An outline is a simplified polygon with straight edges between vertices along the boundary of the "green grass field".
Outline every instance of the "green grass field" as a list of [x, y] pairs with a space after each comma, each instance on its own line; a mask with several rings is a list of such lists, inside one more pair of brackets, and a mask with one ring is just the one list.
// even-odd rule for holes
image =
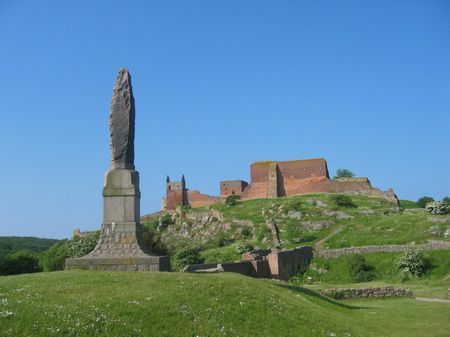
[[450, 326], [450, 304], [417, 302], [413, 299], [367, 300], [338, 303], [323, 297], [308, 289], [274, 281], [249, 278], [235, 274], [207, 274], [198, 275], [178, 273], [134, 273], [79, 271], [59, 272], [0, 277], [0, 336], [26, 336], [189, 336], [253, 336], [288, 337], [315, 336], [346, 337], [351, 336], [440, 337], [449, 336]]

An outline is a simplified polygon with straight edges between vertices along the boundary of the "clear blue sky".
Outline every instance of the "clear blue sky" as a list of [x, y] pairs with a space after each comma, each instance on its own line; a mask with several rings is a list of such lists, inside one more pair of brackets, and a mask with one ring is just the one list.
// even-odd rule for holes
[[159, 210], [167, 173], [174, 179], [185, 173], [188, 187], [212, 194], [219, 194], [219, 181], [226, 179], [249, 179], [249, 164], [257, 160], [283, 160], [325, 157], [333, 174], [338, 168], [348, 168], [360, 176], [367, 176], [379, 189], [393, 187], [400, 198], [414, 199], [427, 195], [440, 199], [450, 192], [450, 0], [362, 1], [199, 1], [4, 1], [0, 1], [0, 62], [2, 66], [0, 124], [1, 163], [0, 168], [0, 235], [28, 235], [57, 238], [70, 237], [73, 229], [94, 230], [101, 226], [103, 173], [109, 168], [108, 113], [115, 76], [121, 66], [127, 66], [132, 74], [136, 107], [136, 166], [141, 175], [141, 214]]

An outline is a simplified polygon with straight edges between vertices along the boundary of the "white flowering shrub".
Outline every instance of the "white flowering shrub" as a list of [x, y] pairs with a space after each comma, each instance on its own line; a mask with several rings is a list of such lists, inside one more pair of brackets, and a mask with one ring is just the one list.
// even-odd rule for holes
[[414, 247], [411, 247], [400, 256], [396, 263], [396, 266], [399, 272], [400, 276], [402, 280], [406, 280], [413, 277], [417, 277], [423, 275], [427, 270], [429, 266], [429, 263], [422, 251]]
[[81, 257], [89, 253], [94, 249], [99, 238], [99, 231], [95, 231], [93, 232], [83, 233], [83, 235], [74, 237], [73, 239], [69, 241], [68, 249], [67, 250], [69, 257]]
[[446, 214], [449, 212], [449, 206], [447, 202], [445, 201], [431, 201], [433, 202], [429, 202], [425, 207], [426, 210], [430, 213], [435, 215]]

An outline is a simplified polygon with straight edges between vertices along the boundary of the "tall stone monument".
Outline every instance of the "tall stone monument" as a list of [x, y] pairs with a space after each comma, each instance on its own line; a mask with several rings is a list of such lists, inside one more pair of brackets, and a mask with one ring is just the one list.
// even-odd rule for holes
[[140, 202], [139, 173], [135, 171], [134, 162], [135, 108], [130, 75], [126, 68], [122, 68], [118, 73], [113, 91], [109, 120], [110, 132], [111, 168], [106, 172], [103, 191], [103, 222], [99, 240], [94, 250], [84, 257], [66, 259], [66, 269], [80, 268], [85, 269], [125, 271], [168, 271], [170, 267], [168, 256], [158, 256], [147, 250], [142, 241], [140, 219]]

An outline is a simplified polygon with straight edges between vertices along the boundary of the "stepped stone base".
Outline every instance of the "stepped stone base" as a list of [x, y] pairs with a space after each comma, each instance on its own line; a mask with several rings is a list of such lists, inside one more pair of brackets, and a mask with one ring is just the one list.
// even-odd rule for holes
[[81, 258], [76, 258], [66, 259], [66, 269], [86, 269], [91, 270], [114, 271], [170, 271], [170, 264], [168, 256], [148, 256], [146, 257], [112, 257], [96, 258], [92, 257], [88, 258], [85, 257]]
[[125, 169], [111, 169], [106, 174], [103, 192], [104, 210], [104, 217], [99, 240], [93, 251], [84, 257], [66, 259], [65, 269], [82, 269], [112, 271], [170, 271], [170, 259], [166, 256], [157, 256], [146, 248], [141, 236], [141, 226], [139, 222], [139, 202], [140, 198], [139, 183], [139, 175], [137, 171]]

